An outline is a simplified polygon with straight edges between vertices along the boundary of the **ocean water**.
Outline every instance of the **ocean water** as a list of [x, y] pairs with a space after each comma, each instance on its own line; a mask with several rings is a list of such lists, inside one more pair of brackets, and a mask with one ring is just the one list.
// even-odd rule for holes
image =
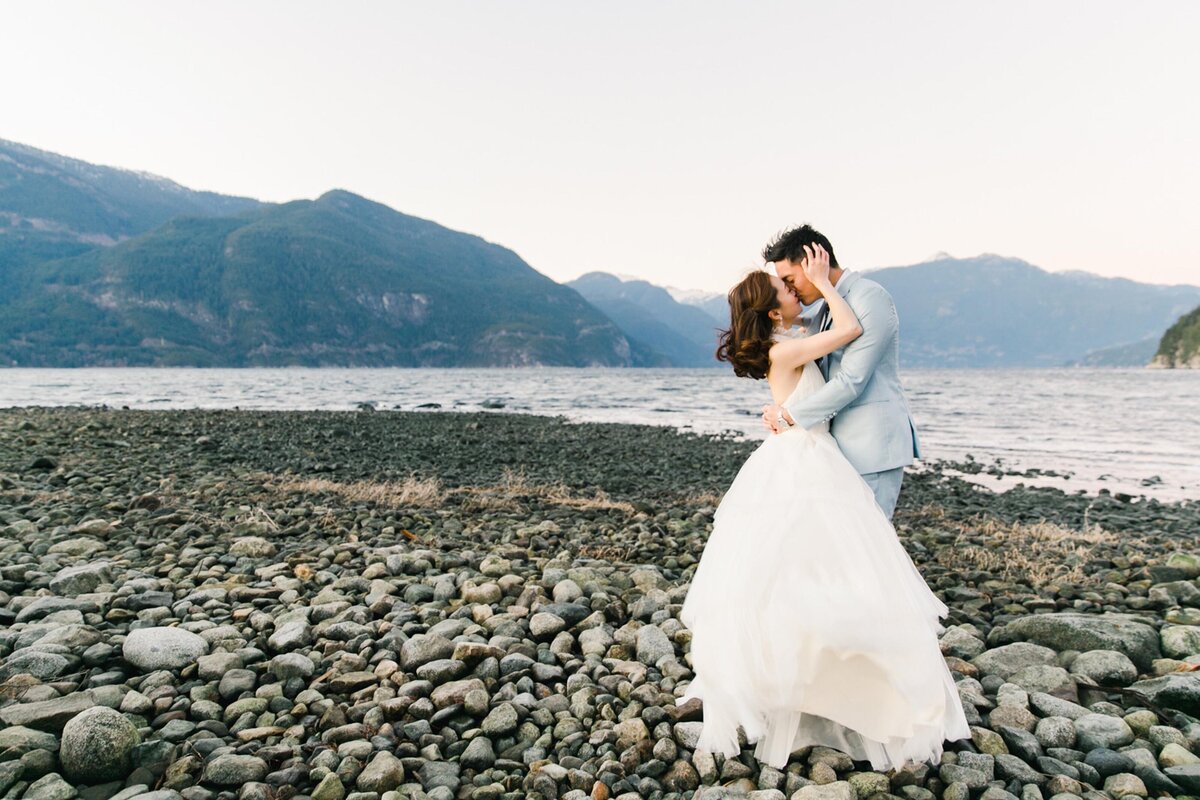
[[[730, 371], [718, 369], [307, 369], [146, 369], [132, 368], [38, 369], [0, 369], [0, 407], [86, 405], [139, 408], [353, 409], [366, 402], [380, 409], [520, 412], [565, 417], [574, 421], [643, 423], [753, 438], [765, 436], [757, 414], [768, 396], [764, 383], [735, 377]], [[903, 374], [926, 459], [1001, 463], [1006, 469], [1047, 471], [1060, 474], [997, 478], [984, 473], [972, 479], [1000, 491], [1016, 481], [1093, 492], [1101, 488], [1165, 500], [1200, 499], [1200, 371], [1127, 369], [913, 370]]]

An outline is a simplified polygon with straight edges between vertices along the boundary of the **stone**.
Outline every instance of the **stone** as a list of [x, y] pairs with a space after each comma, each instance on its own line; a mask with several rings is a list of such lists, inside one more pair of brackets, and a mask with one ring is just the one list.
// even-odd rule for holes
[[1123, 719], [1102, 714], [1089, 714], [1074, 721], [1078, 746], [1082, 750], [1087, 751], [1097, 748], [1115, 749], [1131, 743], [1134, 738], [1133, 731]]
[[52, 772], [34, 781], [25, 791], [22, 800], [70, 800], [77, 796], [77, 791], [58, 774]]
[[42, 701], [30, 702], [11, 705], [0, 708], [0, 721], [11, 726], [22, 726], [40, 730], [58, 732], [72, 718], [81, 712], [97, 704], [92, 692], [78, 692]]
[[[226, 652], [219, 652], [201, 656], [197, 659], [198, 674], [201, 679], [208, 681], [215, 680], [222, 681], [227, 673], [234, 670], [242, 671], [243, 661], [238, 654]], [[251, 689], [254, 685], [253, 680], [250, 684]], [[223, 696], [227, 693], [222, 691]]]
[[1037, 665], [1055, 665], [1057, 660], [1057, 654], [1051, 648], [1025, 642], [1015, 642], [988, 650], [971, 660], [972, 664], [978, 668], [984, 675], [994, 675], [1007, 681], [1010, 677], [1026, 667]]
[[1200, 757], [1198, 757], [1180, 744], [1172, 742], [1163, 746], [1158, 755], [1158, 762], [1161, 767], [1169, 767], [1186, 765], [1191, 764], [1200, 764]]
[[852, 785], [847, 781], [836, 781], [825, 785], [815, 784], [803, 786], [791, 795], [791, 800], [856, 800], [856, 796]]
[[1124, 772], [1133, 772], [1136, 767], [1135, 763], [1129, 755], [1103, 747], [1098, 747], [1088, 752], [1085, 757], [1084, 763], [1096, 770], [1101, 778]]
[[947, 763], [943, 763], [939, 769], [939, 777], [948, 784], [953, 783], [959, 783], [970, 789], [983, 789], [988, 783], [989, 779], [986, 773], [978, 770]]
[[637, 636], [636, 652], [637, 660], [644, 664], [655, 666], [661, 659], [675, 656], [674, 647], [667, 635], [656, 625], [645, 625], [638, 629]]
[[997, 778], [1006, 781], [1017, 781], [1023, 784], [1045, 785], [1047, 778], [1016, 755], [1001, 754], [995, 757], [995, 773]]
[[1168, 777], [1186, 790], [1194, 794], [1200, 794], [1200, 764], [1185, 765], [1165, 768], [1163, 771]]
[[261, 782], [269, 771], [266, 762], [256, 756], [225, 754], [213, 758], [207, 762], [203, 771], [202, 782], [226, 786], [237, 786], [250, 782]]
[[987, 728], [971, 725], [970, 730], [972, 742], [980, 752], [992, 755], [1009, 752], [1004, 740], [1000, 734]]
[[1039, 664], [1022, 668], [1008, 678], [1010, 682], [1024, 689], [1028, 692], [1043, 692], [1073, 702], [1078, 702], [1078, 694], [1074, 681], [1066, 670], [1058, 666]]
[[877, 793], [887, 793], [889, 789], [889, 781], [887, 776], [878, 772], [858, 772], [847, 775], [847, 780], [851, 785], [856, 797], [865, 798]]
[[449, 800], [458, 789], [460, 784], [459, 764], [454, 762], [434, 761], [427, 761], [418, 769], [418, 777], [423, 787], [432, 797], [433, 791], [442, 788], [449, 789], [451, 793]]
[[511, 703], [505, 702], [493, 708], [483, 720], [480, 727], [483, 733], [490, 736], [502, 736], [516, 729], [519, 723], [519, 715], [515, 706]]
[[614, 731], [617, 735], [617, 750], [622, 750], [650, 739], [650, 732], [644, 720], [640, 718], [633, 718], [619, 723], [614, 727]]
[[208, 653], [209, 647], [206, 641], [197, 634], [175, 627], [134, 628], [126, 638], [122, 648], [122, 653], [126, 661], [145, 672], [160, 670], [177, 670], [194, 663], [199, 657]]
[[1190, 656], [1200, 653], [1200, 628], [1191, 626], [1177, 626], [1167, 625], [1160, 629], [1160, 641], [1163, 655], [1169, 658], [1185, 659]]
[[33, 650], [21, 650], [8, 657], [0, 666], [0, 681], [4, 681], [18, 675], [29, 675], [43, 682], [51, 681], [70, 670], [71, 663], [65, 656], [55, 653]]
[[314, 641], [315, 637], [312, 627], [304, 615], [297, 613], [284, 615], [277, 620], [274, 631], [268, 639], [268, 646], [274, 653], [285, 653], [309, 646]]
[[1077, 703], [1066, 700], [1041, 692], [1030, 693], [1030, 706], [1042, 716], [1059, 716], [1074, 720], [1092, 713], [1088, 708], [1082, 706]]
[[1120, 651], [1129, 657], [1140, 670], [1149, 670], [1153, 660], [1162, 656], [1158, 633], [1145, 619], [1129, 614], [1108, 613], [1102, 614], [1086, 614], [1071, 612], [1026, 615], [992, 630], [988, 638], [990, 644], [1005, 644], [1011, 642], [1030, 642], [1063, 651], [1074, 650], [1083, 652], [1100, 649]]
[[695, 750], [704, 723], [697, 721], [686, 721], [677, 723], [672, 726], [672, 731], [674, 739], [680, 746], [689, 750]]
[[1200, 716], [1200, 674], [1193, 672], [1187, 673], [1174, 673], [1157, 678], [1140, 681], [1132, 685], [1130, 689], [1143, 693], [1155, 705], [1174, 709], [1193, 716]]
[[566, 621], [556, 615], [548, 613], [536, 613], [530, 618], [529, 625], [530, 634], [537, 640], [552, 638], [567, 627]]
[[312, 792], [311, 795], [312, 800], [343, 800], [346, 794], [345, 789], [339, 777], [334, 773], [327, 773], [320, 781]]
[[479, 771], [492, 767], [496, 760], [492, 742], [487, 736], [478, 735], [471, 739], [460, 757], [460, 763], [463, 768], [472, 769]]
[[413, 670], [422, 665], [438, 659], [451, 658], [454, 652], [454, 644], [443, 636], [432, 634], [416, 634], [401, 645], [400, 664], [405, 670]]
[[59, 738], [51, 733], [32, 729], [18, 725], [0, 728], [0, 753], [7, 753], [14, 757], [19, 757], [29, 752], [40, 750], [56, 753], [59, 748]]
[[131, 770], [131, 754], [140, 741], [138, 730], [122, 713], [110, 708], [98, 706], [83, 711], [65, 724], [61, 739], [60, 760], [65, 774], [72, 782], [90, 785], [125, 779]]
[[466, 698], [469, 693], [476, 690], [482, 690], [486, 691], [486, 687], [482, 680], [475, 678], [467, 678], [462, 680], [450, 681], [436, 687], [431, 694], [430, 698], [435, 708], [441, 709], [466, 702]]
[[252, 558], [266, 558], [276, 555], [276, 546], [265, 538], [254, 536], [236, 538], [229, 547], [229, 551], [233, 556]]
[[1058, 716], [1047, 716], [1038, 721], [1034, 731], [1034, 735], [1041, 746], [1045, 748], [1055, 747], [1066, 748], [1074, 747], [1076, 740], [1076, 733], [1074, 723], [1070, 718]]
[[403, 765], [399, 758], [386, 751], [379, 751], [371, 760], [359, 775], [356, 781], [356, 787], [361, 791], [375, 792], [380, 794], [396, 789], [404, 782], [405, 772]]
[[1148, 792], [1144, 782], [1137, 775], [1128, 773], [1120, 773], [1108, 777], [1104, 783], [1104, 791], [1114, 798], [1120, 798], [1129, 796], [1146, 797]]
[[109, 562], [100, 561], [76, 566], [67, 567], [60, 570], [50, 582], [50, 588], [55, 594], [66, 597], [73, 597], [83, 594], [95, 592], [100, 585], [111, 581], [112, 577]]
[[270, 668], [272, 673], [281, 680], [288, 680], [293, 678], [306, 679], [312, 677], [315, 671], [315, 666], [311, 659], [298, 653], [287, 652], [277, 655], [271, 659]]
[[951, 626], [946, 629], [939, 642], [942, 654], [969, 660], [981, 655], [986, 649], [986, 644], [978, 636], [961, 626]]
[[1099, 684], [1108, 685], [1126, 686], [1137, 679], [1137, 668], [1125, 653], [1113, 650], [1092, 650], [1079, 654], [1071, 664], [1071, 672], [1088, 678]]
[[1001, 728], [1000, 732], [1008, 748], [1007, 752], [1011, 752], [1027, 762], [1034, 763], [1036, 759], [1044, 755], [1043, 747], [1034, 734], [1025, 729], [1005, 726]]

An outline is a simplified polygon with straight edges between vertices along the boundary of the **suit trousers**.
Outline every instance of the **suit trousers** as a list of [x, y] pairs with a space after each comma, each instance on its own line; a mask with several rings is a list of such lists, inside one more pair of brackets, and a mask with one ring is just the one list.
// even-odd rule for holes
[[876, 501], [887, 517], [891, 520], [899, 496], [904, 474], [904, 467], [883, 471], [863, 474], [862, 476], [875, 495]]

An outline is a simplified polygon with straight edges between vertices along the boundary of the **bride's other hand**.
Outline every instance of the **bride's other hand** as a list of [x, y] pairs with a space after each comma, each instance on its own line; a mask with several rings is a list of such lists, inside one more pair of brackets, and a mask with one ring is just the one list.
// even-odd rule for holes
[[[789, 414], [781, 405], [775, 404], [763, 406], [762, 420], [765, 428], [773, 433], [781, 433], [788, 429], [794, 422]], [[779, 422], [782, 417], [783, 423]]]
[[816, 288], [821, 289], [830, 284], [829, 280], [830, 264], [828, 252], [819, 244], [811, 246], [807, 245], [804, 246], [806, 257], [802, 263], [802, 268], [807, 278]]

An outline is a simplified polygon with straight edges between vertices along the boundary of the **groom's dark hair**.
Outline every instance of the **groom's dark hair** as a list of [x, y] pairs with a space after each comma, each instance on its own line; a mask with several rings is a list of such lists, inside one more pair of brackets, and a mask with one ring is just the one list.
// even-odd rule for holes
[[773, 263], [784, 261], [801, 262], [806, 256], [804, 246], [821, 245], [829, 255], [830, 266], [835, 268], [839, 267], [833, 248], [827, 237], [817, 231], [808, 223], [780, 234], [764, 248], [762, 254], [764, 261]]

